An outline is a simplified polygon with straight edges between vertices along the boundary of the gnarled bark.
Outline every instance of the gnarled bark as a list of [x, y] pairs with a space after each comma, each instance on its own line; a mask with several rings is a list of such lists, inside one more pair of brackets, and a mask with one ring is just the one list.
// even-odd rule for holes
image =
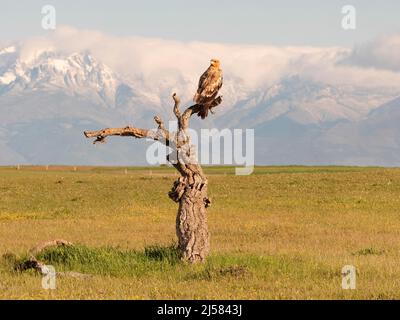
[[178, 185], [180, 189], [183, 189], [183, 192], [179, 198], [179, 207], [176, 222], [176, 231], [178, 238], [178, 246], [184, 260], [188, 260], [190, 262], [196, 262], [203, 261], [209, 252], [210, 246], [210, 238], [208, 229], [206, 209], [210, 204], [207, 193], [207, 179], [199, 177], [196, 173], [194, 176], [195, 183], [191, 185], [187, 179], [180, 181]]
[[[169, 195], [172, 200], [179, 203], [179, 207], [176, 220], [176, 231], [178, 239], [178, 246], [182, 259], [191, 263], [203, 262], [210, 250], [210, 237], [208, 229], [206, 208], [210, 206], [211, 202], [208, 197], [207, 188], [208, 181], [195, 157], [188, 132], [190, 118], [194, 114], [198, 114], [202, 107], [201, 105], [197, 104], [187, 108], [182, 114], [179, 109], [180, 101], [177, 95], [173, 94], [174, 105], [173, 110], [178, 122], [178, 132], [174, 134], [165, 129], [163, 122], [157, 115], [154, 119], [158, 126], [157, 130], [151, 130], [135, 128], [130, 126], [123, 128], [108, 128], [96, 131], [85, 131], [84, 133], [87, 138], [96, 137], [94, 143], [99, 142], [105, 143], [106, 137], [114, 135], [119, 136], [130, 136], [138, 138], [142, 138], [147, 137], [162, 142], [173, 150], [166, 159], [177, 169], [181, 176], [174, 183]], [[219, 105], [222, 101], [222, 97], [219, 96], [207, 102], [210, 110]]]

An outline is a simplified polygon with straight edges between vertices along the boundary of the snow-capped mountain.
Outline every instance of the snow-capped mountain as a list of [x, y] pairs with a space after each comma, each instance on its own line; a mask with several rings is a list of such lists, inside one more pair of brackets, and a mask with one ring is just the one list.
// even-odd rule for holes
[[120, 82], [116, 75], [105, 65], [96, 61], [90, 54], [74, 54], [67, 56], [62, 56], [56, 52], [48, 51], [43, 52], [37, 57], [29, 61], [25, 61], [14, 57], [15, 47], [9, 47], [0, 52], [1, 69], [0, 86], [2, 89], [2, 94], [9, 92], [15, 94], [30, 90], [44, 90], [51, 91], [62, 90], [66, 93], [71, 94], [93, 95], [93, 99], [97, 96], [105, 103], [110, 106], [114, 106], [117, 88]]
[[266, 89], [255, 92], [246, 99], [239, 102], [236, 108], [228, 115], [230, 123], [236, 126], [244, 125], [248, 127], [256, 127], [263, 124], [283, 116], [294, 122], [305, 125], [310, 124], [319, 124], [330, 123], [342, 120], [356, 121], [361, 119], [366, 116], [369, 112], [397, 96], [400, 90], [390, 90], [383, 88], [375, 88], [375, 91], [368, 88], [349, 86], [334, 86], [303, 79], [297, 75], [284, 78], [278, 83]]
[[[83, 130], [100, 128], [106, 126], [124, 126], [130, 124], [153, 128], [152, 117], [157, 114], [167, 120], [172, 118], [170, 94], [178, 88], [182, 97], [191, 97], [195, 88], [187, 76], [176, 74], [176, 81], [162, 81], [156, 89], [152, 78], [122, 76], [88, 52], [68, 54], [51, 49], [41, 50], [26, 56], [17, 45], [0, 49], [0, 157], [0, 164], [22, 163], [107, 164], [145, 164], [145, 144], [134, 144], [122, 139], [115, 139], [108, 145], [92, 148], [82, 135]], [[352, 86], [347, 85], [335, 86], [308, 79], [297, 74], [284, 77], [270, 86], [249, 88], [239, 79], [226, 77], [223, 89], [224, 102], [214, 115], [201, 124], [195, 119], [192, 124], [195, 128], [201, 126], [221, 128], [254, 128], [256, 136], [256, 162], [262, 164], [278, 164], [297, 163], [314, 164], [333, 163], [397, 165], [400, 160], [400, 144], [392, 145], [396, 157], [381, 157], [377, 152], [378, 148], [367, 149], [362, 157], [355, 155], [359, 150], [351, 142], [362, 144], [364, 139], [371, 139], [370, 135], [354, 134], [353, 128], [361, 128], [365, 125], [374, 126], [379, 136], [385, 133], [385, 122], [391, 123], [391, 116], [382, 117], [382, 111], [388, 109], [386, 103], [392, 101], [397, 106], [400, 89], [393, 88]], [[397, 107], [389, 107], [389, 113], [395, 112]]]

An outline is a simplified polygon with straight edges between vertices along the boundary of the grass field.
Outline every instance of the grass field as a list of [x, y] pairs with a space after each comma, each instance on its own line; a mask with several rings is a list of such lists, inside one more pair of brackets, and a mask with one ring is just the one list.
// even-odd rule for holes
[[[55, 266], [58, 271], [73, 271], [93, 275], [89, 278], [57, 277], [57, 290], [44, 290], [41, 286], [41, 276], [32, 272], [19, 273], [13, 270], [13, 262], [3, 258], [0, 262], [0, 298], [5, 299], [192, 299], [400, 299], [400, 169], [344, 167], [258, 167], [252, 176], [235, 176], [233, 168], [220, 167], [206, 168], [209, 179], [209, 192], [213, 202], [208, 215], [212, 249], [209, 259], [203, 264], [194, 266], [181, 263], [174, 252], [176, 204], [169, 200], [167, 193], [176, 177], [174, 170], [167, 168], [107, 168], [78, 167], [76, 171], [71, 167], [24, 167], [17, 171], [15, 167], [2, 167], [0, 171], [0, 254], [12, 252], [22, 259], [30, 248], [41, 242], [59, 238], [73, 242], [77, 246], [44, 251], [39, 258]], [[357, 269], [357, 290], [343, 290], [341, 270], [344, 265], [354, 265]]]

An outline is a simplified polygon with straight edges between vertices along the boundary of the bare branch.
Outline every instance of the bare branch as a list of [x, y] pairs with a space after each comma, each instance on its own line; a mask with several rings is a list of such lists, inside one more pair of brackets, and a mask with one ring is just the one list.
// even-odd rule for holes
[[[187, 129], [189, 125], [189, 120], [192, 115], [197, 113], [201, 110], [202, 106], [203, 105], [197, 104], [196, 104], [187, 108], [184, 112], [180, 119], [182, 128]], [[208, 103], [209, 105], [209, 110], [212, 112], [211, 110], [221, 104], [222, 100], [222, 96], [218, 96], [213, 100]]]
[[174, 113], [178, 120], [180, 119], [181, 115], [179, 108], [180, 103], [180, 99], [175, 92], [172, 97], [174, 101]]
[[154, 120], [158, 126], [159, 129], [164, 129], [164, 124], [161, 118], [162, 117], [156, 116], [155, 115]]
[[161, 142], [169, 146], [171, 143], [170, 132], [166, 129], [165, 128], [164, 123], [161, 118], [162, 117], [156, 116], [155, 115], [154, 119], [158, 126], [158, 129], [156, 135], [152, 137], [153, 139]]
[[152, 134], [153, 134], [150, 130], [131, 127], [129, 126], [128, 126], [124, 128], [106, 128], [101, 130], [95, 131], [84, 131], [85, 138], [89, 138], [96, 137], [94, 144], [97, 142], [101, 142], [103, 143], [105, 142], [105, 138], [109, 136], [132, 136], [136, 138], [141, 138], [148, 137], [152, 138]]
[[85, 138], [97, 137], [93, 144], [99, 143], [105, 143], [108, 136], [129, 136], [137, 138], [149, 138], [162, 143], [168, 146], [171, 144], [170, 139], [170, 135], [169, 131], [165, 129], [162, 121], [160, 117], [156, 116], [154, 119], [159, 126], [157, 131], [151, 130], [132, 127], [128, 126], [123, 128], [106, 128], [101, 130], [93, 131], [84, 131]]

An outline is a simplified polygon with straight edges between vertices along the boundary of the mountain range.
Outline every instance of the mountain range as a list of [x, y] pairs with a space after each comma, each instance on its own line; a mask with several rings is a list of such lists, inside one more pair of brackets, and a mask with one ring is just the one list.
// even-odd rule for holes
[[[83, 136], [82, 131], [109, 127], [120, 127], [128, 125], [153, 128], [153, 115], [161, 115], [166, 121], [173, 119], [170, 95], [176, 89], [183, 98], [183, 105], [188, 105], [195, 89], [195, 79], [188, 81], [186, 76], [180, 75], [172, 86], [167, 80], [152, 91], [154, 85], [145, 77], [130, 77], [120, 74], [88, 52], [65, 53], [57, 50], [42, 50], [30, 57], [23, 57], [20, 48], [16, 45], [0, 49], [0, 165], [17, 164], [70, 164], [93, 165], [144, 165], [146, 148], [149, 144], [126, 138], [110, 139], [109, 144], [92, 146]], [[273, 165], [294, 164], [319, 165], [323, 164], [399, 166], [400, 159], [400, 87], [349, 85], [333, 85], [303, 77], [300, 72], [285, 75], [273, 84], [254, 88], [245, 87], [239, 79], [226, 77], [223, 92], [225, 102], [205, 121], [200, 122], [197, 118], [192, 121], [193, 128], [251, 128], [255, 130], [255, 164], [269, 164]]]

